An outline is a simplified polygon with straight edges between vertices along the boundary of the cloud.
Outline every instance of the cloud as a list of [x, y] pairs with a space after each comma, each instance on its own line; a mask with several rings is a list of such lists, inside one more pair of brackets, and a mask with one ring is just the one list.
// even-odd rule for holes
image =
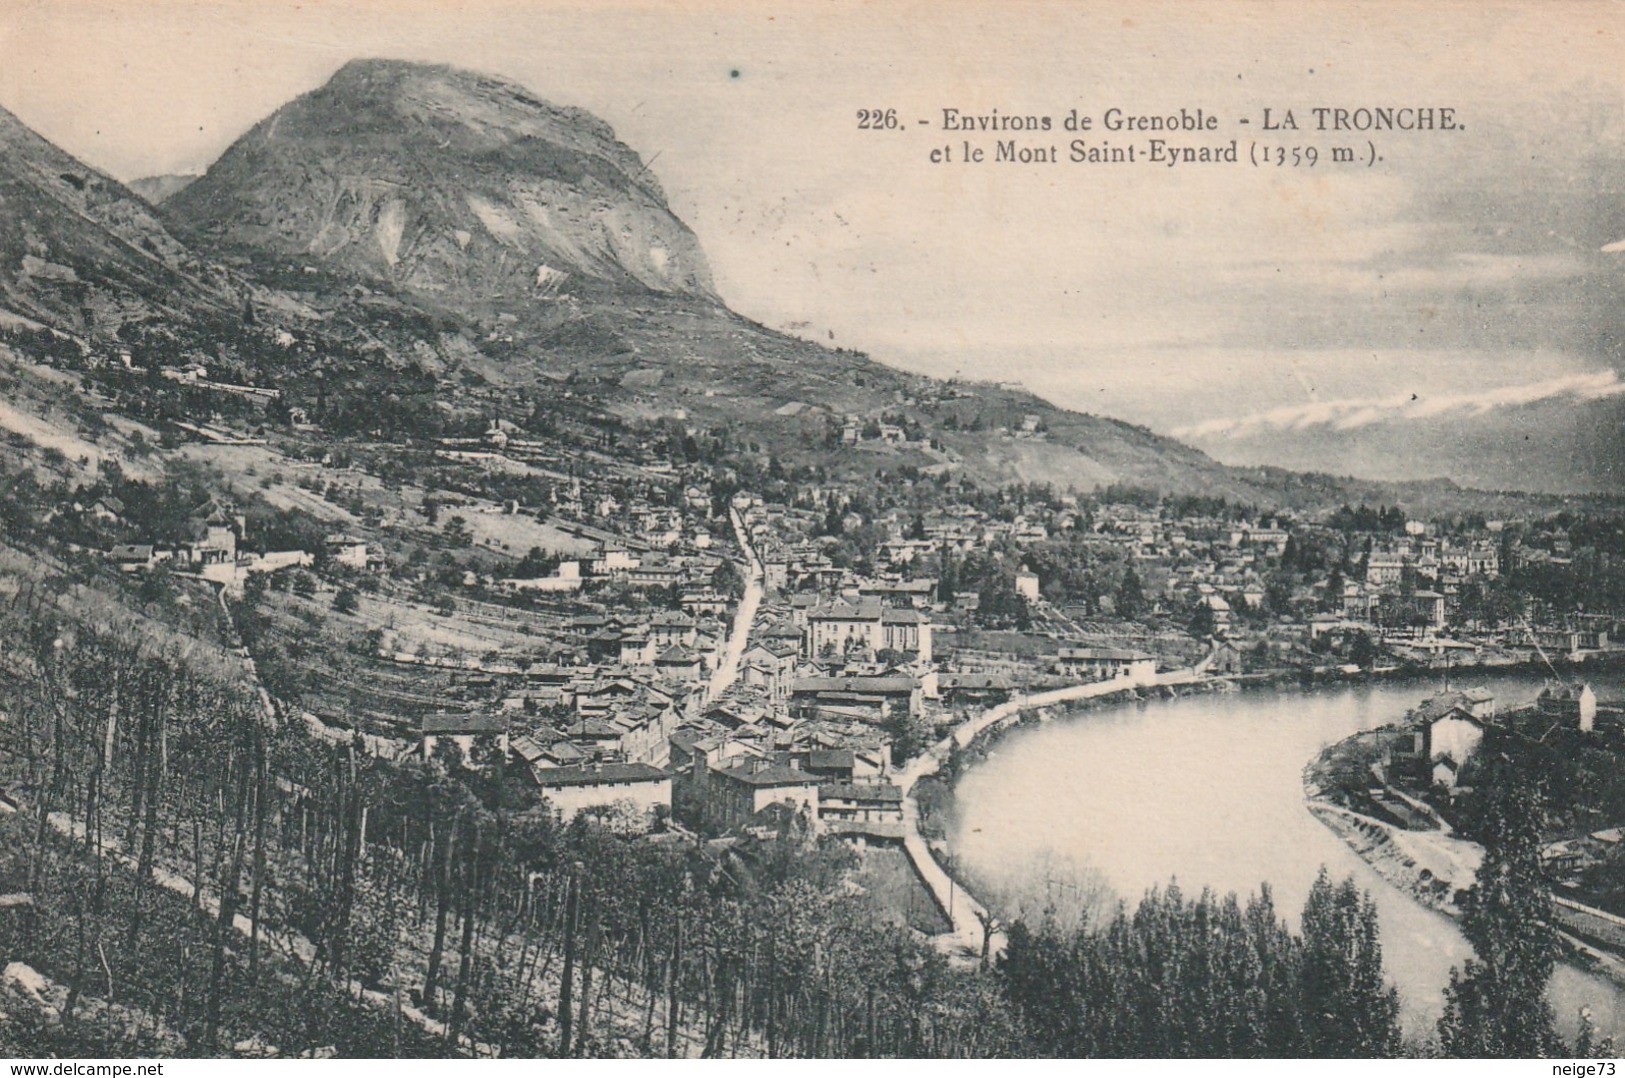
[[1497, 409], [1519, 407], [1556, 399], [1590, 401], [1625, 395], [1625, 384], [1612, 369], [1464, 393], [1423, 396], [1409, 392], [1382, 398], [1350, 398], [1279, 407], [1238, 418], [1210, 420], [1173, 430], [1173, 436], [1183, 439], [1240, 439], [1271, 430], [1302, 430], [1318, 427], [1341, 431], [1356, 430], [1373, 424], [1424, 420], [1451, 414], [1480, 415]]

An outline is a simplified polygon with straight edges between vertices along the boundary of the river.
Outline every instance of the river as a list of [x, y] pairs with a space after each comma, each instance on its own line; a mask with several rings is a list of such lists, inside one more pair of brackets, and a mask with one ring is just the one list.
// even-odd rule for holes
[[[991, 758], [968, 771], [957, 784], [957, 824], [950, 843], [956, 858], [984, 879], [1015, 880], [1045, 857], [1087, 866], [1131, 904], [1147, 888], [1175, 879], [1189, 896], [1206, 886], [1246, 896], [1268, 881], [1279, 909], [1293, 925], [1322, 864], [1338, 879], [1351, 874], [1378, 902], [1387, 972], [1400, 991], [1406, 1033], [1427, 1036], [1439, 1014], [1450, 967], [1472, 955], [1455, 923], [1390, 886], [1305, 809], [1302, 767], [1327, 744], [1396, 719], [1436, 689], [1427, 683], [1409, 682], [1187, 697], [1075, 713], [1035, 727], [1013, 730], [997, 743]], [[1562, 1027], [1572, 1032], [1579, 1006], [1588, 1005], [1600, 1030], [1625, 1038], [1625, 989], [1605, 978], [1560, 964], [1550, 994]], [[1459, 685], [1487, 685], [1503, 708], [1531, 702], [1542, 686], [1538, 677], [1502, 675], [1460, 678]], [[1592, 682], [1604, 700], [1621, 697], [1621, 678], [1611, 677]]]

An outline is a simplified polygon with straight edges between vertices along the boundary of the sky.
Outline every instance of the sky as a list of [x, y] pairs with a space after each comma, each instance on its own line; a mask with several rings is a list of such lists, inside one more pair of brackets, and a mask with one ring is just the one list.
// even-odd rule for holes
[[[1625, 275], [1625, 13], [1617, 4], [1123, 4], [1096, 2], [795, 3], [487, 0], [0, 0], [0, 104], [73, 154], [121, 179], [202, 169], [252, 123], [359, 55], [446, 62], [511, 78], [554, 103], [582, 106], [609, 122], [661, 178], [673, 210], [699, 234], [723, 298], [753, 319], [927, 373], [1020, 382], [1058, 402], [1192, 438], [1223, 458], [1222, 443], [1272, 430], [1344, 430], [1625, 396], [1621, 291]], [[1210, 141], [1329, 147], [1341, 140], [1314, 131], [1263, 136], [1261, 111], [1293, 109], [1301, 125], [1315, 106], [1451, 106], [1464, 131], [1371, 135], [1382, 161], [1349, 165], [1285, 168], [930, 163], [929, 151], [964, 139], [939, 130], [944, 107], [972, 114], [1163, 113], [1201, 108], [1224, 121]], [[902, 131], [859, 131], [862, 108], [897, 108]], [[1116, 137], [1100, 130], [1033, 136], [1036, 146]]]

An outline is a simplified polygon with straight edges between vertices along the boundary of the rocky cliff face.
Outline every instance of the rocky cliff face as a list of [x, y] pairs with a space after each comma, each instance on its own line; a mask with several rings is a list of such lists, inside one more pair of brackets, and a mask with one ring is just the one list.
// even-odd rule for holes
[[0, 108], [0, 307], [73, 333], [107, 335], [126, 322], [168, 317], [188, 319], [201, 309], [222, 309], [235, 301], [223, 276], [208, 267], [166, 230], [150, 206], [114, 180], [82, 163], [41, 137], [8, 112]]
[[709, 270], [693, 233], [669, 211], [655, 175], [603, 122], [578, 109], [554, 107], [507, 81], [444, 67], [386, 61], [348, 63], [327, 84], [279, 109], [244, 135], [199, 179], [166, 201], [163, 212], [179, 229], [216, 249], [255, 249], [315, 263], [339, 273], [377, 281], [435, 306], [469, 313], [541, 302], [591, 283], [657, 293], [711, 297]]

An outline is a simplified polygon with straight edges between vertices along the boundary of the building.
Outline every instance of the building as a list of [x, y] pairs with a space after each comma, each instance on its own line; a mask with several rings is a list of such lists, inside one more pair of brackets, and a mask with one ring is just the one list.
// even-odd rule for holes
[[950, 707], [972, 704], [989, 705], [1003, 702], [1009, 698], [1016, 684], [1010, 674], [998, 672], [954, 672], [939, 674], [939, 692], [945, 704]]
[[1037, 602], [1040, 597], [1040, 582], [1037, 575], [1024, 569], [1015, 575], [1015, 591], [1030, 602]]
[[1589, 683], [1571, 683], [1548, 681], [1537, 699], [1537, 706], [1543, 714], [1577, 727], [1581, 732], [1591, 732], [1594, 728], [1597, 710], [1597, 699]]
[[919, 716], [923, 712], [924, 690], [919, 679], [901, 675], [885, 676], [846, 676], [797, 678], [792, 684], [790, 697], [792, 714], [799, 718], [813, 718], [821, 715], [845, 717], [878, 724], [893, 715]]
[[336, 564], [359, 570], [367, 569], [368, 551], [367, 544], [363, 541], [347, 535], [329, 535], [324, 540], [324, 548], [330, 561]]
[[1065, 676], [1097, 681], [1127, 676], [1148, 681], [1156, 675], [1156, 662], [1154, 657], [1138, 651], [1107, 648], [1075, 647], [1063, 647], [1058, 650], [1056, 661], [1056, 672]]
[[561, 592], [579, 591], [583, 584], [580, 561], [561, 561], [554, 574], [545, 577], [523, 578], [505, 578], [501, 580], [502, 586], [516, 591]]
[[1422, 741], [1422, 761], [1427, 770], [1427, 780], [1453, 789], [1461, 771], [1476, 752], [1483, 739], [1487, 715], [1493, 716], [1493, 696], [1472, 697], [1460, 692], [1442, 694], [1427, 701], [1415, 712]]
[[680, 644], [669, 647], [656, 658], [654, 664], [658, 673], [662, 678], [682, 684], [691, 684], [700, 681], [702, 677], [702, 666], [700, 656]]
[[200, 565], [219, 564], [231, 564], [236, 561], [237, 537], [232, 527], [227, 524], [211, 521], [202, 523], [194, 523], [191, 528], [191, 542], [187, 546], [190, 561]]
[[742, 656], [740, 670], [741, 679], [748, 686], [766, 691], [771, 699], [778, 701], [787, 700], [795, 664], [795, 649], [775, 643], [771, 646], [764, 644], [753, 644]]
[[1366, 574], [1367, 582], [1379, 586], [1398, 585], [1403, 578], [1407, 563], [1404, 557], [1373, 552], [1367, 561]]
[[821, 829], [838, 834], [859, 834], [874, 837], [901, 838], [903, 817], [903, 793], [899, 787], [890, 783], [835, 782], [818, 787], [818, 819]]
[[662, 611], [655, 614], [648, 623], [648, 634], [655, 647], [662, 651], [675, 646], [693, 647], [697, 641], [697, 623], [694, 618], [686, 614], [674, 611]]
[[111, 548], [108, 553], [108, 558], [122, 571], [131, 572], [152, 567], [160, 560], [153, 546], [146, 544], [120, 544]]
[[1600, 626], [1589, 626], [1584, 628], [1537, 628], [1534, 635], [1534, 642], [1547, 652], [1560, 655], [1574, 662], [1582, 661], [1589, 655], [1608, 649], [1608, 632]]
[[1446, 595], [1432, 590], [1420, 590], [1415, 592], [1415, 600], [1418, 615], [1426, 619], [1426, 625], [1436, 630], [1444, 629], [1446, 623]]
[[724, 766], [711, 766], [706, 785], [705, 814], [712, 823], [722, 828], [748, 824], [756, 814], [774, 805], [785, 805], [816, 820], [819, 812], [819, 778], [790, 765], [761, 757], [748, 757]]
[[884, 650], [896, 651], [927, 662], [931, 660], [931, 627], [928, 618], [917, 610], [888, 607], [875, 600], [836, 601], [811, 608], [806, 614], [805, 654], [809, 658], [844, 654], [855, 649], [877, 654]]
[[634, 829], [646, 831], [658, 814], [669, 814], [672, 800], [672, 778], [669, 772], [646, 763], [600, 763], [572, 766], [532, 768], [532, 777], [546, 800], [559, 811], [562, 819], [567, 822], [582, 811], [613, 806], [623, 802], [632, 810], [625, 815], [633, 820], [642, 820]]
[[466, 762], [473, 766], [484, 753], [499, 753], [506, 757], [509, 747], [509, 720], [503, 715], [478, 713], [440, 712], [423, 716], [420, 721], [420, 745], [424, 759], [430, 759], [441, 740], [448, 740], [457, 746]]

